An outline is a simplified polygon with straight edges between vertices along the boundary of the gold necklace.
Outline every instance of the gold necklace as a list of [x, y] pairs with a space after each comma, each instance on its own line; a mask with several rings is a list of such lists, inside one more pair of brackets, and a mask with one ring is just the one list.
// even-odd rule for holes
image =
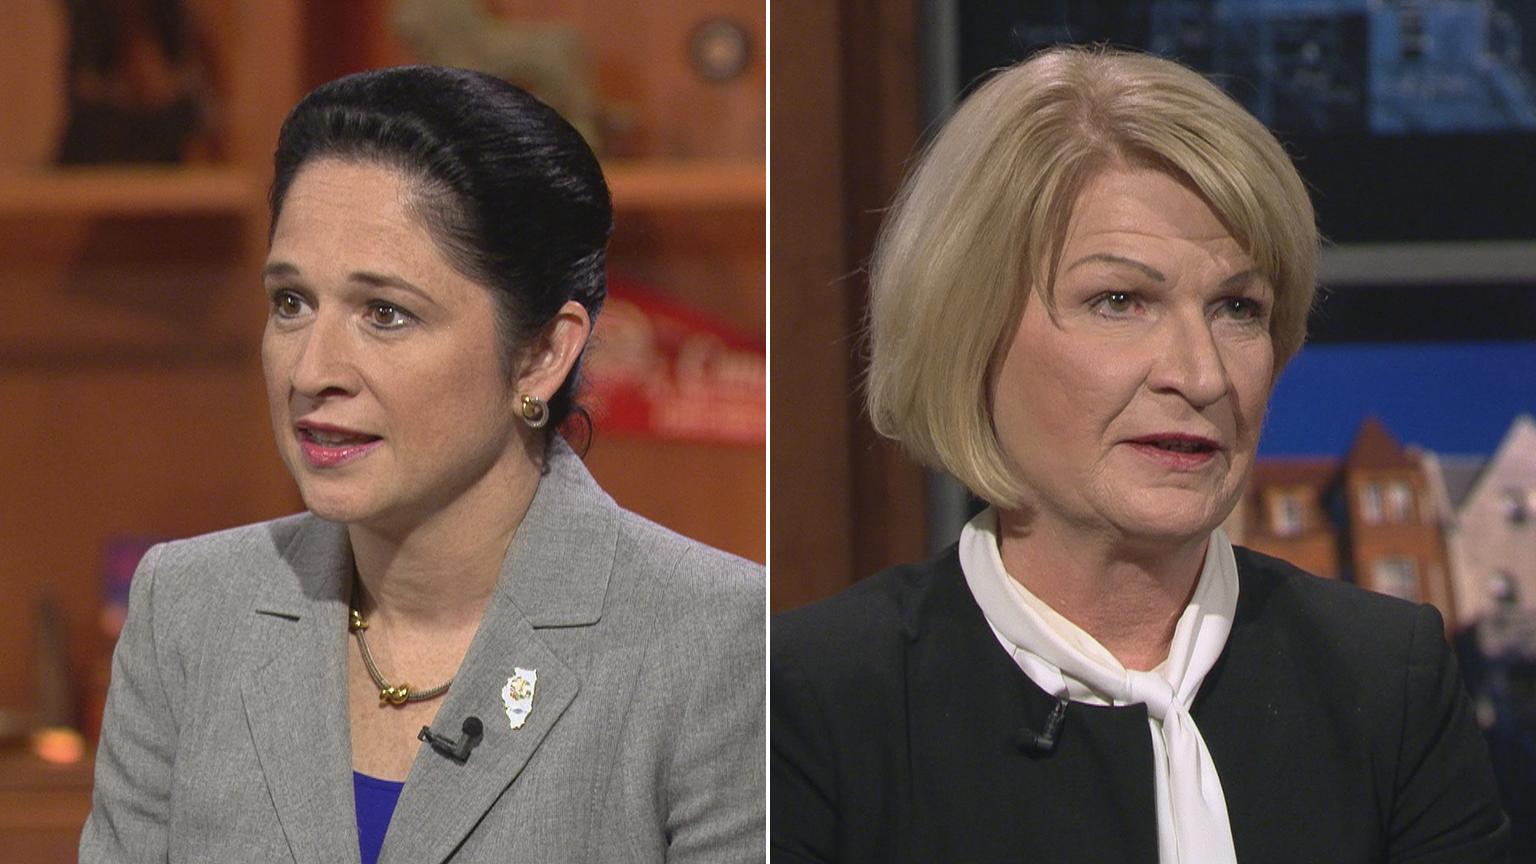
[[425, 701], [441, 696], [447, 692], [452, 683], [452, 677], [448, 682], [428, 690], [413, 691], [409, 684], [390, 685], [384, 678], [375, 664], [363, 633], [369, 625], [356, 609], [350, 609], [350, 619], [349, 630], [356, 638], [364, 665], [373, 682], [379, 689], [380, 704], [402, 705], [411, 702]]

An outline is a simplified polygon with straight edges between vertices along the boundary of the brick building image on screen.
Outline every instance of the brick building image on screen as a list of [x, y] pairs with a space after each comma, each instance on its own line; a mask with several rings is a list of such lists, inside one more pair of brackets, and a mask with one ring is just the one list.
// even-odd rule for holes
[[1400, 443], [1381, 420], [1366, 418], [1344, 457], [1264, 459], [1257, 464], [1245, 498], [1228, 523], [1229, 533], [1245, 546], [1291, 561], [1317, 575], [1349, 581], [1378, 592], [1435, 605], [1445, 618], [1449, 635], [1471, 629], [1490, 619], [1525, 610], [1536, 616], [1536, 420], [1525, 414], [1516, 419], [1490, 459], [1436, 453]]

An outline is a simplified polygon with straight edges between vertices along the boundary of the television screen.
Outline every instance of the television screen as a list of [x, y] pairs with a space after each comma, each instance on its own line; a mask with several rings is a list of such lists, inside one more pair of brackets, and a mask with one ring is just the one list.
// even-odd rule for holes
[[[952, 12], [958, 35], [958, 81], [972, 87], [991, 69], [1017, 61], [1051, 44], [1093, 42], [1150, 50], [1201, 70], [1270, 127], [1289, 149], [1312, 188], [1324, 237], [1339, 245], [1427, 242], [1531, 241], [1536, 232], [1536, 3], [1488, 0], [1178, 0], [986, 2], [960, 0]], [[1518, 270], [1536, 266], [1536, 259], [1526, 254], [1504, 259], [1500, 271]], [[1487, 277], [1475, 255], [1466, 265]]]

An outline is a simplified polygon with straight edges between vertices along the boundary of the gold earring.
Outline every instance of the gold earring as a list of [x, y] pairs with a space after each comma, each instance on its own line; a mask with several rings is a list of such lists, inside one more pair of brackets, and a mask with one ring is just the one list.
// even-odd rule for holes
[[534, 395], [523, 395], [521, 399], [521, 414], [524, 421], [530, 428], [541, 428], [549, 421], [549, 408], [543, 399]]

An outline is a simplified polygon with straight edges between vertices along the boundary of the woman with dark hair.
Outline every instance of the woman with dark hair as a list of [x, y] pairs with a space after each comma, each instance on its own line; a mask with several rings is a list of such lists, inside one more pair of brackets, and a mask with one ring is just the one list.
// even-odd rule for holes
[[760, 568], [684, 539], [621, 509], [601, 491], [557, 430], [574, 413], [580, 361], [604, 297], [604, 254], [613, 216], [599, 163], [575, 130], [550, 109], [507, 82], [465, 70], [407, 67], [354, 75], [317, 88], [292, 111], [278, 140], [266, 285], [271, 307], [261, 349], [277, 445], [309, 512], [152, 549], [134, 577], [127, 622], [116, 653], [81, 861], [446, 861], [751, 861], [763, 856], [763, 583]]

